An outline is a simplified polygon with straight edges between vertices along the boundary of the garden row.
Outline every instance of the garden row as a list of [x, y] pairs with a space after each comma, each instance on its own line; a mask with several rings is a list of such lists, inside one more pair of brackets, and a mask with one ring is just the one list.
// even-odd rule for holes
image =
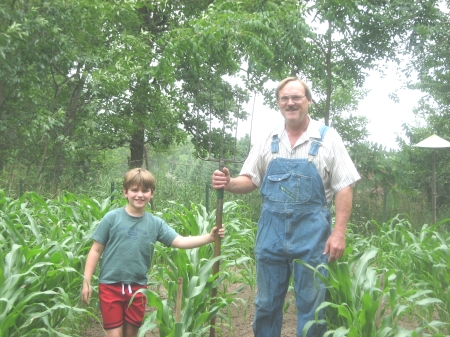
[[[323, 305], [327, 313], [328, 336], [370, 337], [409, 336], [449, 336], [450, 306], [450, 236], [446, 229], [447, 221], [442, 221], [431, 227], [425, 225], [419, 230], [414, 229], [408, 221], [397, 217], [385, 223], [370, 221], [364, 224], [367, 235], [356, 233], [349, 227], [345, 257], [329, 266], [329, 278], [323, 281], [328, 285], [328, 300]], [[8, 198], [0, 189], [0, 336], [81, 336], [88, 320], [98, 317], [96, 295], [89, 307], [80, 305], [80, 295], [85, 259], [91, 244], [90, 236], [97, 223], [106, 212], [121, 205], [122, 201], [98, 200], [81, 195], [65, 194], [56, 199], [45, 199], [34, 193], [26, 193], [19, 199]], [[239, 289], [230, 293], [230, 285], [235, 283], [255, 287], [255, 268], [253, 254], [256, 226], [242, 215], [247, 213], [246, 206], [239, 202], [229, 202], [224, 205], [224, 220], [228, 232], [222, 243], [219, 274], [212, 276], [211, 271], [214, 262], [212, 245], [189, 250], [178, 250], [157, 245], [153, 267], [149, 272], [150, 286], [147, 295], [149, 305], [157, 309], [148, 315], [140, 332], [141, 336], [158, 326], [160, 337], [175, 336], [175, 306], [178, 278], [183, 280], [181, 323], [185, 336], [208, 336], [210, 319], [215, 316], [222, 322], [231, 322], [226, 309], [233, 305], [248, 305], [239, 296]], [[175, 203], [157, 214], [183, 235], [195, 235], [208, 232], [215, 222], [215, 214], [199, 204], [188, 207]], [[403, 324], [405, 319], [418, 324], [408, 328]], [[213, 287], [217, 288], [218, 297], [212, 300], [211, 295]]]

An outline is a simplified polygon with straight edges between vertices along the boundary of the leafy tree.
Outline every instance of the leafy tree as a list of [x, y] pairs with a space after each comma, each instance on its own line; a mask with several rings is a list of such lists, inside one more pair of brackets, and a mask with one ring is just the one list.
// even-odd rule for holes
[[[38, 177], [47, 174], [56, 184], [60, 181], [64, 166], [68, 164], [81, 169], [89, 165], [91, 155], [99, 149], [99, 144], [93, 141], [92, 136], [98, 132], [97, 114], [98, 102], [102, 97], [109, 97], [114, 94], [113, 87], [104, 88], [96, 85], [98, 79], [113, 67], [117, 70], [125, 69], [132, 73], [132, 66], [124, 67], [128, 61], [121, 51], [132, 45], [135, 49], [146, 47], [134, 38], [123, 32], [125, 26], [135, 21], [134, 8], [124, 4], [87, 1], [71, 2], [60, 1], [46, 2], [12, 1], [0, 6], [0, 14], [4, 23], [2, 27], [1, 56], [0, 76], [3, 95], [0, 117], [2, 131], [2, 140], [1, 157], [11, 161], [20, 162], [38, 173]], [[117, 71], [116, 78], [126, 77], [126, 73]]]
[[[127, 146], [130, 150], [129, 166], [142, 166], [147, 148], [154, 151], [167, 149], [172, 143], [183, 143], [189, 134], [203, 156], [210, 152], [218, 158], [231, 156], [234, 146], [233, 131], [240, 119], [247, 118], [242, 106], [248, 99], [250, 90], [267, 94], [265, 100], [274, 104], [273, 95], [263, 87], [270, 80], [278, 80], [289, 74], [301, 75], [311, 82], [317, 98], [312, 114], [339, 128], [348, 143], [362, 140], [366, 134], [366, 119], [355, 118], [347, 113], [355, 108], [365, 74], [363, 70], [372, 68], [376, 60], [393, 56], [402, 43], [418, 44], [422, 37], [414, 34], [419, 26], [430, 22], [435, 2], [423, 0], [405, 4], [401, 1], [305, 1], [226, 1], [222, 0], [180, 1], [175, 0], [114, 2], [80, 0], [76, 2], [8, 0], [0, 4], [0, 105], [0, 164], [21, 163], [41, 180], [45, 178], [57, 184], [76, 175], [85, 175], [101, 167], [101, 151]], [[233, 77], [241, 75], [244, 87], [233, 84]], [[64, 172], [66, 165], [72, 166], [72, 170]]]
[[[450, 44], [449, 39], [450, 19], [449, 10], [450, 6], [448, 1], [441, 1], [438, 6], [430, 7], [429, 11], [434, 13], [434, 21], [417, 22], [415, 33], [419, 43], [410, 43], [412, 58], [404, 72], [411, 77], [410, 88], [418, 89], [425, 94], [414, 111], [416, 116], [416, 122], [403, 126], [409, 141], [408, 145], [404, 140], [399, 142], [406, 152], [409, 152], [411, 160], [410, 164], [411, 170], [414, 174], [413, 187], [425, 192], [426, 197], [431, 198], [432, 151], [414, 148], [407, 146], [416, 144], [434, 134], [450, 141], [450, 111], [449, 107], [450, 101], [450, 69], [449, 56]], [[450, 159], [450, 151], [443, 149], [436, 152], [437, 197], [437, 204], [444, 212], [450, 201], [446, 192], [450, 187], [450, 171], [447, 164]]]
[[[256, 2], [248, 0], [239, 2], [215, 1], [190, 29], [189, 33], [176, 32], [181, 37], [175, 47], [186, 55], [186, 49], [178, 46], [189, 46], [188, 56], [195, 60], [198, 68], [209, 64], [210, 55], [204, 55], [204, 50], [209, 50], [216, 60], [217, 56], [232, 69], [242, 64], [246, 88], [264, 93], [266, 103], [274, 108], [275, 104], [273, 93], [263, 87], [269, 81], [277, 81], [288, 75], [298, 75], [304, 77], [311, 83], [316, 95], [315, 104], [311, 111], [313, 115], [324, 120], [327, 125], [336, 117], [336, 126], [344, 128], [345, 124], [338, 120], [348, 117], [340, 112], [354, 108], [354, 97], [361, 97], [356, 89], [362, 86], [365, 76], [365, 70], [375, 67], [377, 61], [390, 58], [395, 58], [401, 47], [413, 40], [418, 41], [414, 34], [415, 22], [430, 22], [433, 13], [429, 8], [435, 1], [422, 1], [411, 3], [400, 1], [308, 1], [304, 2], [290, 1], [270, 1]], [[357, 127], [362, 135], [366, 134], [364, 120], [353, 119], [352, 127]], [[339, 105], [335, 103], [336, 94], [348, 91], [354, 95], [342, 95], [339, 100]], [[231, 54], [231, 62], [226, 57]]]

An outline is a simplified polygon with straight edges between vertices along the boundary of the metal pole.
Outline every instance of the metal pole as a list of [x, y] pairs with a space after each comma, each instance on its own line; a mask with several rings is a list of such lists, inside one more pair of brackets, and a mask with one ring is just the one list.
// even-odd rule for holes
[[205, 183], [205, 206], [207, 214], [209, 214], [209, 184], [207, 183]]
[[432, 167], [432, 223], [435, 224], [436, 222], [436, 199], [437, 195], [436, 188], [436, 152], [437, 151], [433, 150]]
[[24, 191], [23, 184], [24, 186], [24, 181], [21, 177], [19, 185], [19, 197], [22, 197], [23, 193], [24, 195]]
[[[222, 228], [223, 205], [224, 193], [224, 189], [222, 188], [217, 191], [217, 197], [216, 220], [216, 226], [218, 230]], [[217, 230], [215, 234], [214, 249], [214, 257], [220, 256], [221, 240]], [[210, 323], [211, 327], [210, 328], [210, 337], [215, 337], [215, 320], [216, 316], [212, 316]], [[215, 277], [219, 272], [220, 261], [216, 261], [213, 266], [213, 276]], [[212, 288], [212, 296], [211, 305], [214, 305], [215, 299], [217, 295], [217, 288], [216, 286]], [[222, 171], [224, 167], [224, 161], [221, 160], [219, 163], [219, 169]]]

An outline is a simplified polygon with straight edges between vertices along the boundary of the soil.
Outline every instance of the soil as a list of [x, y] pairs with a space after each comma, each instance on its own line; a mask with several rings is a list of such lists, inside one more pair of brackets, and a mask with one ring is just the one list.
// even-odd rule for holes
[[[254, 314], [254, 307], [253, 302], [257, 290], [247, 286], [236, 297], [243, 299], [247, 304], [245, 308], [243, 305], [233, 305], [229, 307], [232, 317], [231, 328], [227, 327], [225, 322], [221, 325], [221, 321], [216, 321], [216, 324], [220, 325], [223, 330], [223, 337], [254, 337], [252, 325]], [[282, 337], [296, 337], [296, 313], [294, 297], [292, 292], [289, 292], [286, 298], [285, 303], [286, 310], [283, 317]], [[84, 333], [83, 337], [98, 337], [105, 336], [105, 332], [99, 322], [93, 321], [90, 327]], [[419, 324], [407, 317], [404, 317], [399, 325], [408, 330], [414, 330]], [[144, 336], [148, 337], [159, 337], [159, 331], [155, 329]], [[240, 286], [238, 283], [229, 287], [230, 291], [232, 291]], [[149, 307], [146, 309], [150, 312], [155, 309]], [[216, 337], [221, 336], [217, 332]]]
[[[246, 308], [241, 304], [230, 306], [232, 316], [231, 331], [225, 324], [221, 325], [224, 337], [236, 336], [241, 337], [254, 337], [252, 325], [254, 314], [254, 307], [253, 303], [255, 296], [256, 289], [252, 289], [247, 285], [236, 297], [243, 299], [247, 304]], [[284, 315], [282, 333], [283, 337], [296, 337], [296, 319], [295, 304], [293, 301], [293, 294], [289, 293], [286, 298], [285, 303], [291, 305], [286, 305], [287, 309]], [[99, 322], [92, 322], [92, 325], [87, 329], [83, 335], [85, 337], [98, 337], [105, 336], [105, 332]], [[159, 337], [159, 331], [155, 328], [153, 331], [149, 332], [144, 336], [148, 337]], [[237, 289], [239, 285], [238, 284], [229, 287], [230, 291]], [[222, 323], [217, 319], [216, 324], [220, 325]], [[154, 310], [153, 308], [147, 308], [148, 312]], [[220, 335], [216, 332], [217, 337]]]

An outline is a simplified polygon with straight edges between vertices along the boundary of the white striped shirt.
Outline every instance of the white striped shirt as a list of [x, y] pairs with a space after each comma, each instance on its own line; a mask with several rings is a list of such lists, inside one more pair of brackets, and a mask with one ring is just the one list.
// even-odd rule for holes
[[[319, 128], [324, 124], [311, 119], [307, 129], [296, 142], [295, 146], [291, 148], [289, 139], [283, 123], [277, 127], [259, 142], [253, 146], [241, 170], [240, 175], [248, 175], [256, 186], [261, 187], [262, 183], [264, 177], [269, 163], [274, 157], [271, 151], [272, 136], [277, 134], [280, 139], [279, 146], [278, 157], [295, 159], [303, 158], [307, 158], [311, 143], [314, 138], [320, 138]], [[325, 135], [317, 155], [313, 160], [324, 184], [327, 201], [331, 203], [334, 194], [346, 187], [353, 184], [361, 178], [347, 151], [339, 134], [334, 129], [329, 128]]]

